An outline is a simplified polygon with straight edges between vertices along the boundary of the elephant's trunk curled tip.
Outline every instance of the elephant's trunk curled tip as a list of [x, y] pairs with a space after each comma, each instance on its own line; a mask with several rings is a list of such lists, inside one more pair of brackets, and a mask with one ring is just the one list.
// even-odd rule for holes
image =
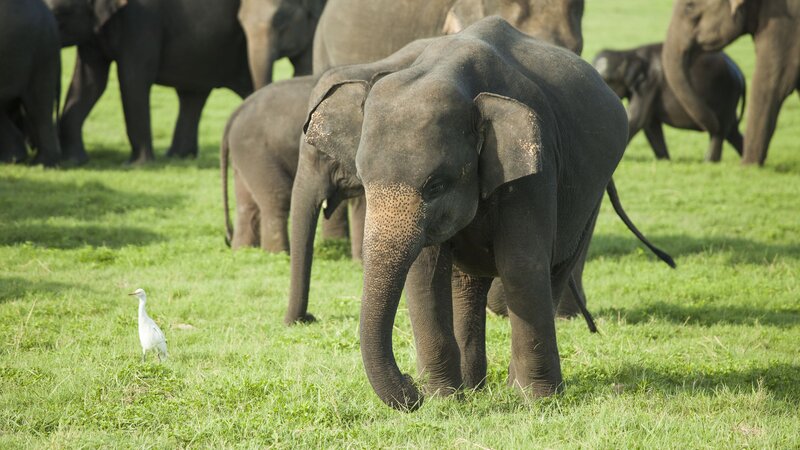
[[392, 331], [402, 288], [411, 265], [421, 250], [423, 233], [420, 226], [425, 216], [425, 206], [418, 191], [404, 185], [392, 185], [365, 186], [367, 205], [363, 253], [364, 269], [364, 282], [360, 321], [360, 343], [365, 370], [372, 387], [382, 401], [393, 408], [408, 412], [416, 410], [423, 403], [423, 397], [409, 376], [400, 372], [394, 357], [392, 346]]

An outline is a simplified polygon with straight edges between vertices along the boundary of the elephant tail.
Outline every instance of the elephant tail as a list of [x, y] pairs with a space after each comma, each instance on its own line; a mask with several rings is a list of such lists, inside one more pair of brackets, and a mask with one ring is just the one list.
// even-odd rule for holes
[[623, 209], [613, 179], [611, 179], [607, 186], [607, 192], [610, 200], [615, 211], [620, 218], [626, 225], [631, 232], [661, 260], [671, 267], [676, 269], [676, 264], [671, 256], [651, 243], [636, 227]]
[[228, 182], [228, 169], [229, 147], [229, 135], [230, 129], [238, 113], [238, 108], [232, 115], [226, 124], [220, 146], [220, 165], [222, 185], [222, 192], [224, 213], [225, 225], [225, 243], [229, 248], [231, 245], [233, 234], [233, 226], [230, 217], [229, 207]]
[[574, 275], [570, 275], [569, 282], [569, 287], [572, 293], [573, 297], [577, 300], [576, 302], [584, 318], [591, 333], [597, 333], [598, 331], [592, 315], [588, 310], [586, 304], [586, 300], [578, 288], [575, 280]]
[[740, 124], [744, 114], [746, 105], [747, 93], [747, 89], [746, 80], [744, 75], [740, 68], [728, 55], [723, 53], [723, 57], [729, 68], [732, 74], [736, 77], [740, 84], [741, 90], [741, 99], [740, 110], [736, 122], [737, 126]]

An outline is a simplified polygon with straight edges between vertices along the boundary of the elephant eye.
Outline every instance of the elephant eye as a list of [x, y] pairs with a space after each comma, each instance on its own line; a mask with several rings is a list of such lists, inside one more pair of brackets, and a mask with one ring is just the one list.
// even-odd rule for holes
[[432, 200], [440, 196], [445, 192], [446, 188], [446, 182], [440, 178], [436, 178], [432, 177], [427, 180], [423, 187], [423, 197], [428, 201]]

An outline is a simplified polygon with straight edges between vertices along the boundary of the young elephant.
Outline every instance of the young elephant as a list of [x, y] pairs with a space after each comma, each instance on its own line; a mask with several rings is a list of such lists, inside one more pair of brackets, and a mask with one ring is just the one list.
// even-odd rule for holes
[[[394, 318], [404, 283], [415, 339], [420, 372], [425, 375], [427, 391], [448, 393], [462, 386], [473, 387], [486, 377], [484, 295], [492, 277], [499, 276], [504, 284], [512, 331], [512, 354], [508, 382], [537, 395], [550, 395], [560, 388], [562, 378], [555, 331], [554, 309], [588, 240], [605, 190], [627, 144], [627, 121], [623, 106], [593, 68], [571, 52], [525, 36], [499, 17], [488, 17], [456, 35], [435, 39], [409, 68], [384, 76], [370, 87], [362, 82], [341, 83], [323, 95], [311, 110], [305, 140], [313, 146], [334, 138], [350, 144], [357, 141], [356, 165], [367, 199], [364, 245], [364, 281], [360, 320], [360, 342], [364, 364], [371, 386], [386, 404], [405, 411], [418, 408], [423, 396], [395, 363], [391, 342]], [[342, 123], [335, 104], [363, 105], [363, 124], [349, 129], [330, 127]], [[327, 148], [333, 158], [349, 151], [346, 146]], [[457, 283], [451, 284], [454, 264]]]
[[[678, 128], [702, 131], [703, 127], [695, 121], [681, 104], [666, 80], [662, 65], [662, 44], [658, 43], [621, 51], [603, 50], [596, 56], [593, 64], [605, 81], [621, 98], [628, 98], [629, 140], [642, 128], [658, 160], [670, 158], [663, 134], [662, 123]], [[746, 91], [745, 78], [740, 68], [728, 56], [721, 52], [699, 54], [690, 70], [691, 83], [694, 88], [694, 93], [715, 115], [719, 124], [718, 132], [712, 135], [706, 157], [708, 161], [720, 161], [723, 141], [727, 139], [741, 157], [743, 149], [743, 138], [738, 129], [745, 105]], [[741, 98], [741, 110], [738, 116], [736, 110]]]
[[38, 151], [32, 162], [49, 166], [57, 165], [61, 156], [61, 152], [57, 137], [54, 115], [57, 111], [60, 91], [60, 47], [56, 23], [42, 0], [5, 0], [0, 3], [0, 60], [3, 67], [0, 71], [0, 160], [8, 163], [27, 159], [26, 137]]

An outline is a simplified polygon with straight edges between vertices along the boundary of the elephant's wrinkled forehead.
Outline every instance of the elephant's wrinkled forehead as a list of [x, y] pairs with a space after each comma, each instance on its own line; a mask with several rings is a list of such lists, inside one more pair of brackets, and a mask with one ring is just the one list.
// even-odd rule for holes
[[477, 136], [474, 129], [476, 109], [472, 101], [450, 84], [438, 82], [417, 82], [409, 86], [387, 86], [381, 90], [373, 89], [365, 104], [364, 121], [357, 159], [359, 174], [365, 183], [370, 179], [393, 179], [415, 184], [428, 177], [432, 171], [443, 166], [451, 166], [456, 170], [476, 157]]

